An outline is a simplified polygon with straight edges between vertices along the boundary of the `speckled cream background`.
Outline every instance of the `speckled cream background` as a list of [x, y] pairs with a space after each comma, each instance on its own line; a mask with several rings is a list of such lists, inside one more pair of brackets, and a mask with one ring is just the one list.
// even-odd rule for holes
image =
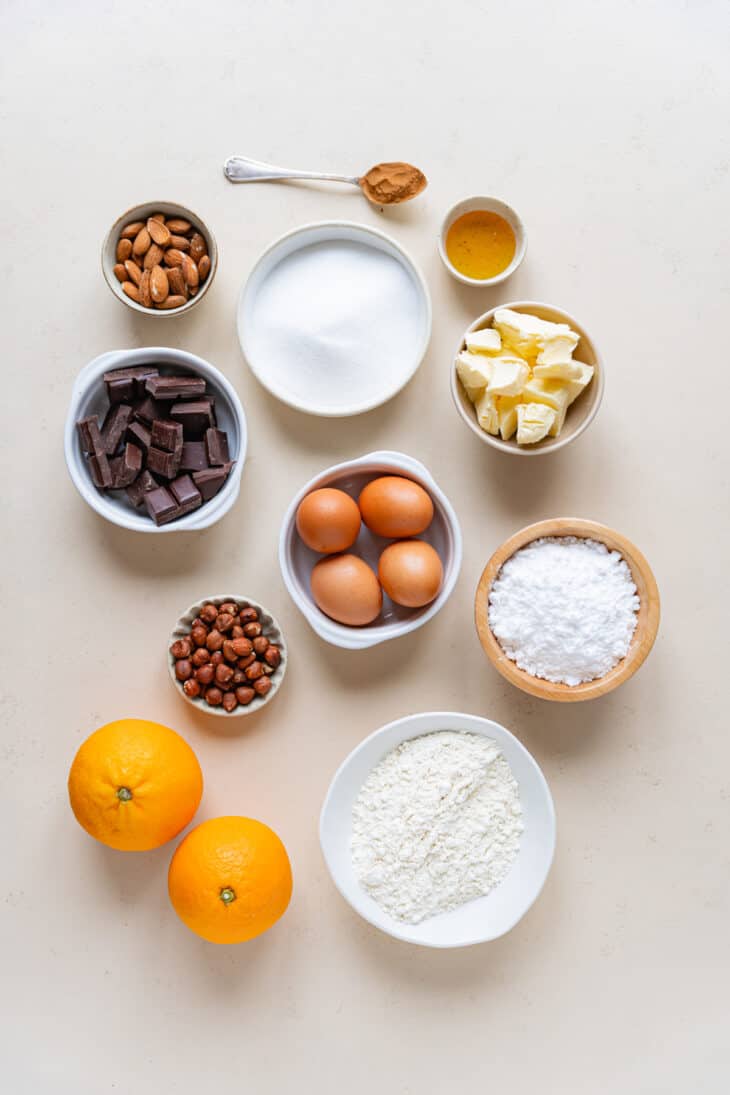
[[[0, 134], [3, 153], [2, 228], [4, 518], [0, 804], [3, 1088], [14, 1095], [200, 1092], [226, 1085], [265, 1095], [293, 1092], [408, 1095], [477, 1088], [579, 1095], [719, 1093], [727, 1090], [728, 836], [730, 738], [727, 725], [728, 369], [728, 21], [720, 0], [593, 3], [332, 3], [148, 2], [5, 0], [0, 10]], [[559, 850], [542, 899], [508, 938], [465, 952], [427, 952], [396, 943], [359, 921], [334, 890], [319, 855], [316, 817], [332, 772], [349, 750], [376, 726], [406, 713], [442, 707], [489, 715], [515, 732], [543, 765], [557, 802]], [[239, 354], [233, 314], [238, 291], [261, 249], [284, 230], [324, 217], [352, 218], [391, 231], [424, 268], [435, 304], [432, 348], [414, 383], [388, 406], [355, 420], [318, 422], [274, 403], [250, 376]], [[105, 525], [76, 496], [62, 463], [62, 426], [72, 379], [86, 361], [108, 348], [160, 343], [183, 346], [217, 364], [237, 386], [248, 412], [252, 443], [238, 505], [220, 525], [202, 534], [149, 538]], [[437, 620], [403, 641], [352, 655], [317, 641], [284, 592], [276, 563], [277, 526], [300, 482], [338, 459], [393, 446], [429, 465], [456, 506], [465, 531], [465, 566], [455, 594]], [[288, 916], [264, 938], [236, 949], [216, 948], [191, 936], [168, 907], [164, 877], [172, 849], [128, 857], [97, 846], [77, 827], [66, 804], [65, 773], [78, 743], [96, 726], [129, 713], [177, 727], [198, 750], [207, 783], [199, 818], [241, 811], [270, 822], [288, 844], [296, 888]], [[516, 692], [487, 666], [472, 627], [472, 597], [481, 568], [496, 545], [526, 522], [557, 515], [587, 516], [620, 528], [648, 555], [663, 593], [663, 625], [648, 664], [620, 691], [591, 705], [549, 706]], [[448, 363], [462, 330], [480, 312], [511, 297], [558, 303], [584, 321], [606, 357], [607, 395], [596, 422], [574, 446], [544, 461], [521, 461], [490, 452], [467, 432], [449, 401]], [[221, 587], [248, 591], [272, 609], [287, 634], [291, 662], [282, 692], [262, 714], [224, 728], [183, 705], [168, 683], [163, 644], [182, 609]], [[102, 283], [99, 243], [120, 209], [154, 197], [177, 199], [202, 213], [217, 234], [222, 262], [212, 294], [190, 317], [158, 323], [126, 312]], [[521, 212], [530, 237], [526, 263], [507, 286], [483, 292], [456, 285], [441, 266], [435, 246], [440, 219], [450, 202], [476, 191], [503, 196]], [[383, 158], [407, 158], [425, 169], [431, 185], [419, 202], [381, 215], [354, 192], [310, 186], [230, 187], [220, 164], [233, 152], [309, 167], [356, 172]]]

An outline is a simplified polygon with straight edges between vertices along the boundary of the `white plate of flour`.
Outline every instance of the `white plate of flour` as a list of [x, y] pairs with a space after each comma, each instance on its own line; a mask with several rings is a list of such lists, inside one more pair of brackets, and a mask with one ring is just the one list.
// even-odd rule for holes
[[[495, 939], [512, 929], [536, 901], [549, 872], [555, 850], [556, 828], [553, 801], [545, 779], [535, 760], [511, 733], [491, 720], [455, 712], [428, 712], [404, 718], [383, 727], [366, 739], [345, 760], [333, 778], [320, 816], [320, 840], [325, 861], [337, 888], [358, 914], [381, 930], [401, 940], [431, 947], [461, 947]], [[427, 820], [431, 802], [436, 804], [433, 823]], [[430, 797], [423, 785], [430, 782], [434, 794]], [[439, 799], [449, 807], [445, 814]]]
[[411, 258], [391, 237], [366, 226], [340, 220], [306, 225], [279, 238], [260, 256], [245, 285], [238, 305], [238, 331], [243, 353], [253, 373], [274, 396], [296, 409], [322, 416], [347, 416], [365, 412], [389, 400], [411, 379], [425, 355], [431, 332], [431, 304], [424, 278]]

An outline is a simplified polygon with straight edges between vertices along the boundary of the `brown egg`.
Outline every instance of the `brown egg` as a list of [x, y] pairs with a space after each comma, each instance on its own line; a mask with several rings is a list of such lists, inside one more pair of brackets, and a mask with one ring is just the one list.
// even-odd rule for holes
[[373, 480], [362, 490], [358, 502], [363, 519], [367, 527], [377, 535], [390, 538], [410, 537], [422, 533], [431, 523], [434, 513], [432, 499], [421, 486], [409, 479], [397, 476], [385, 476]]
[[443, 577], [443, 568], [440, 557], [431, 545], [421, 540], [402, 540], [388, 546], [381, 554], [378, 569], [378, 576], [384, 590], [393, 601], [402, 606], [414, 608], [423, 606], [431, 602], [439, 593]]
[[351, 626], [362, 626], [372, 622], [379, 615], [382, 605], [382, 590], [372, 569], [360, 558], [350, 553], [322, 559], [314, 567], [311, 574], [311, 592], [318, 607], [327, 615], [341, 623]]
[[304, 497], [298, 508], [296, 516], [296, 527], [301, 538], [308, 547], [315, 551], [326, 554], [341, 552], [352, 546], [357, 538], [362, 523], [357, 503], [352, 497], [341, 490], [329, 488], [323, 488], [314, 491]]

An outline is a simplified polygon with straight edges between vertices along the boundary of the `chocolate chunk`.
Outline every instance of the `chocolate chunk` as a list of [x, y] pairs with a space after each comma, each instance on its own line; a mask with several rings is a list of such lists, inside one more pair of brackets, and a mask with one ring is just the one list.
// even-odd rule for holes
[[216, 467], [194, 472], [192, 477], [195, 484], [200, 491], [204, 502], [208, 501], [217, 494], [225, 482], [233, 465], [233, 461], [224, 467]]
[[126, 434], [126, 438], [138, 446], [142, 451], [145, 457], [150, 446], [151, 434], [150, 430], [142, 423], [134, 420], [127, 428]]
[[229, 455], [227, 435], [224, 431], [219, 430], [215, 428], [209, 428], [206, 432], [205, 439], [209, 461], [211, 465], [218, 466], [222, 466], [228, 463], [230, 459]]
[[182, 449], [183, 441], [183, 428], [181, 423], [167, 420], [157, 419], [153, 421], [151, 432], [151, 446], [173, 454], [177, 449]]
[[112, 477], [112, 489], [119, 489], [127, 487], [132, 484], [139, 474], [142, 468], [142, 452], [137, 446], [131, 443], [127, 443], [122, 455], [114, 458], [109, 461]]
[[135, 406], [134, 415], [135, 420], [140, 421], [150, 429], [153, 421], [164, 417], [164, 411], [162, 406], [151, 397], [147, 395]]
[[119, 379], [105, 380], [106, 389], [110, 404], [113, 405], [125, 402], [130, 402], [134, 399], [135, 393], [135, 380], [131, 377], [120, 377]]
[[204, 441], [188, 441], [183, 443], [180, 467], [180, 471], [198, 471], [209, 467], [207, 453], [207, 449]]
[[160, 486], [145, 493], [143, 499], [149, 515], [158, 526], [167, 523], [178, 516], [178, 507], [174, 498], [165, 486]]
[[115, 453], [124, 435], [133, 412], [132, 405], [121, 403], [110, 407], [105, 417], [101, 430], [101, 436], [106, 454], [111, 455]]
[[159, 375], [159, 371], [157, 367], [150, 365], [142, 365], [112, 370], [104, 374], [103, 379], [106, 384], [122, 381], [133, 381], [134, 394], [138, 397], [144, 397], [146, 380]]
[[203, 499], [200, 492], [189, 475], [183, 475], [170, 482], [170, 489], [178, 504], [181, 515], [193, 511], [203, 504]]
[[180, 446], [180, 452], [169, 453], [155, 447], [150, 447], [147, 454], [147, 465], [150, 471], [167, 479], [173, 479], [177, 474], [179, 469], [182, 450], [182, 446]]
[[159, 485], [147, 469], [144, 469], [136, 479], [126, 489], [126, 494], [130, 501], [135, 507], [139, 507], [142, 503], [145, 495], [148, 491], [156, 489]]
[[92, 455], [100, 451], [104, 452], [104, 447], [96, 416], [91, 416], [77, 421], [76, 425], [82, 450], [87, 455]]
[[215, 425], [215, 417], [213, 407], [213, 401], [211, 396], [201, 400], [184, 403], [175, 403], [170, 410], [170, 417], [183, 425], [184, 433], [186, 438], [199, 438], [204, 434], [205, 430]]
[[206, 383], [204, 378], [189, 376], [159, 376], [148, 379], [145, 386], [148, 393], [154, 398], [160, 400], [168, 400], [191, 399], [204, 395]]
[[112, 487], [113, 476], [107, 456], [102, 450], [88, 457], [88, 464], [94, 484], [101, 489], [108, 489]]

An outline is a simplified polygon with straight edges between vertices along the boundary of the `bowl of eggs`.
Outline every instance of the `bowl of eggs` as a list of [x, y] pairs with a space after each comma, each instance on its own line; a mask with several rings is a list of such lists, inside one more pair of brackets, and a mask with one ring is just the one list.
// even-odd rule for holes
[[280, 570], [290, 595], [315, 632], [328, 643], [347, 649], [364, 649], [415, 630], [436, 615], [453, 591], [462, 563], [462, 536], [454, 509], [427, 469], [414, 458], [398, 452], [379, 451], [330, 467], [303, 486], [290, 503], [282, 523], [279, 547]]

